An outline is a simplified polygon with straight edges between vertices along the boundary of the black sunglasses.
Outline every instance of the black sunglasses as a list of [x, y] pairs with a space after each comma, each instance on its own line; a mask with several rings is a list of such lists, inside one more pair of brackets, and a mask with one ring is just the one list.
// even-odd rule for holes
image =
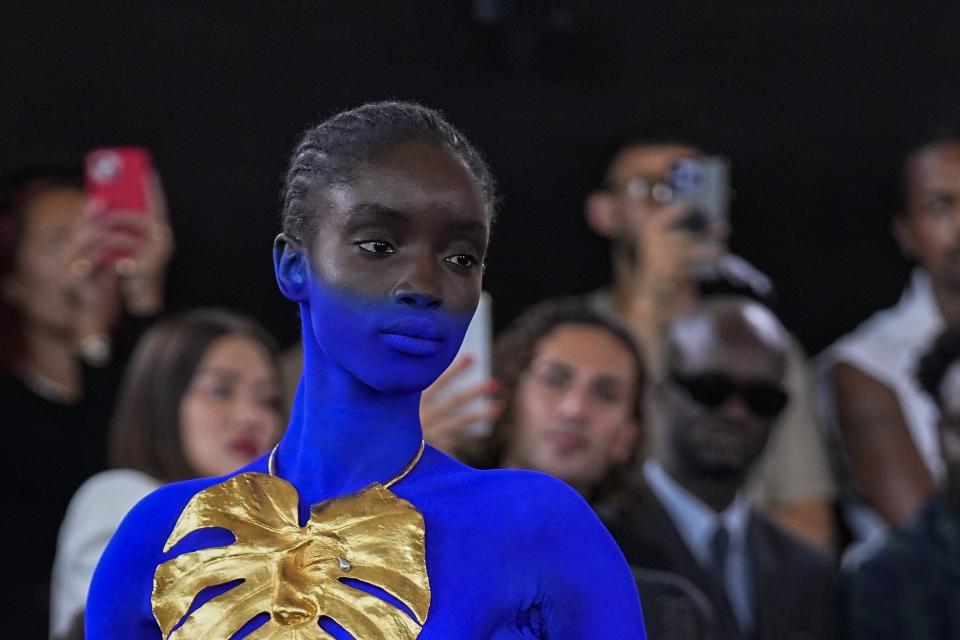
[[789, 398], [788, 393], [779, 384], [764, 382], [737, 382], [722, 374], [710, 373], [698, 375], [683, 375], [672, 371], [669, 376], [678, 386], [682, 387], [693, 400], [709, 408], [716, 408], [722, 405], [734, 394], [738, 395], [754, 415], [761, 417], [776, 417], [785, 407]]

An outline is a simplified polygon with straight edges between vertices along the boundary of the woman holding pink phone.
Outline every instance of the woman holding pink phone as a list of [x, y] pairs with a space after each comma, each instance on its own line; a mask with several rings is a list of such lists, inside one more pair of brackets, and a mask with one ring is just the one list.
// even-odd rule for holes
[[47, 635], [48, 585], [58, 526], [70, 496], [84, 479], [105, 467], [105, 434], [122, 363], [134, 340], [163, 308], [165, 274], [173, 246], [161, 185], [153, 173], [144, 186], [144, 211], [108, 210], [108, 205], [87, 196], [80, 173], [36, 169], [7, 178], [0, 187], [0, 418], [13, 453], [7, 460], [6, 511], [14, 526], [4, 527], [4, 548], [17, 551], [4, 561], [0, 593], [18, 603], [18, 612], [4, 632], [11, 637], [38, 638]]

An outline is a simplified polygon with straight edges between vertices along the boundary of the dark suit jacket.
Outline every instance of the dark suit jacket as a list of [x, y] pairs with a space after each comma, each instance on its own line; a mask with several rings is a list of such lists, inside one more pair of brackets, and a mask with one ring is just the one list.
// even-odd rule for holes
[[[834, 615], [834, 570], [829, 560], [821, 553], [781, 529], [757, 512], [751, 511], [746, 544], [753, 571], [754, 632], [750, 640], [818, 640], [831, 638]], [[713, 607], [717, 627], [714, 636], [719, 640], [741, 640], [744, 636], [739, 632], [733, 612], [726, 599], [717, 590], [688, 547], [666, 510], [648, 486], [642, 486], [629, 508], [621, 508], [607, 516], [606, 523], [631, 566], [678, 574], [700, 588]]]

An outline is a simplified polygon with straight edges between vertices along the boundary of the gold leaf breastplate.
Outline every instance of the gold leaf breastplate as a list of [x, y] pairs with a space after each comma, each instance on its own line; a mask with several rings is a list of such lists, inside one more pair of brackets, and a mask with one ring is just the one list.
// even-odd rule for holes
[[[191, 532], [208, 527], [226, 528], [237, 538], [233, 544], [185, 553], [159, 565], [154, 575], [152, 609], [166, 640], [227, 640], [247, 622], [266, 611], [271, 619], [245, 637], [249, 640], [308, 640], [333, 638], [318, 625], [320, 617], [329, 617], [358, 639], [415, 640], [427, 618], [431, 595], [425, 562], [425, 529], [423, 515], [412, 505], [378, 482], [357, 493], [313, 505], [308, 523], [300, 528], [297, 515], [298, 495], [294, 486], [279, 477], [260, 473], [242, 473], [196, 494], [187, 505], [163, 548], [166, 553]], [[175, 631], [201, 589], [242, 579], [242, 583], [202, 604]], [[408, 607], [414, 617], [385, 600], [341, 581], [346, 577], [381, 588]]]

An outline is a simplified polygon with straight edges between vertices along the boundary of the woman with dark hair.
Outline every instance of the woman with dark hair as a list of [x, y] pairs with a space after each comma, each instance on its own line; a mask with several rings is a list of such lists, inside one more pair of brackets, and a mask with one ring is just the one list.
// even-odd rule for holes
[[[159, 183], [153, 182], [148, 212], [143, 213], [111, 211], [109, 217], [85, 197], [79, 171], [32, 170], [0, 180], [0, 420], [10, 449], [21, 453], [8, 459], [5, 512], [12, 521], [30, 523], [31, 536], [6, 526], [0, 543], [19, 552], [0, 571], [0, 596], [16, 600], [23, 615], [14, 616], [6, 630], [11, 637], [40, 638], [48, 631], [49, 580], [56, 542], [56, 532], [71, 495], [86, 478], [106, 467], [106, 430], [124, 361], [137, 337], [162, 309], [165, 272], [173, 244]], [[126, 259], [115, 263], [104, 258], [122, 251]]]
[[93, 579], [86, 620], [88, 636], [103, 640], [227, 638], [371, 639], [644, 638], [639, 598], [629, 570], [612, 539], [580, 496], [550, 476], [517, 470], [476, 471], [423, 444], [419, 414], [420, 395], [453, 360], [478, 302], [494, 203], [493, 182], [486, 164], [465, 137], [435, 111], [410, 103], [384, 102], [345, 111], [308, 130], [295, 150], [286, 183], [282, 231], [275, 242], [274, 267], [280, 291], [299, 306], [305, 363], [288, 429], [273, 453], [226, 477], [187, 481], [160, 488], [132, 509], [107, 548]]
[[198, 310], [159, 322], [145, 334], [128, 364], [110, 431], [111, 470], [102, 472], [89, 479], [74, 496], [60, 531], [52, 584], [51, 632], [55, 638], [67, 631], [72, 620], [83, 611], [90, 579], [101, 553], [127, 511], [143, 497], [162, 484], [202, 476], [220, 476], [262, 455], [276, 442], [282, 422], [276, 347], [271, 337], [250, 320], [225, 310]]

